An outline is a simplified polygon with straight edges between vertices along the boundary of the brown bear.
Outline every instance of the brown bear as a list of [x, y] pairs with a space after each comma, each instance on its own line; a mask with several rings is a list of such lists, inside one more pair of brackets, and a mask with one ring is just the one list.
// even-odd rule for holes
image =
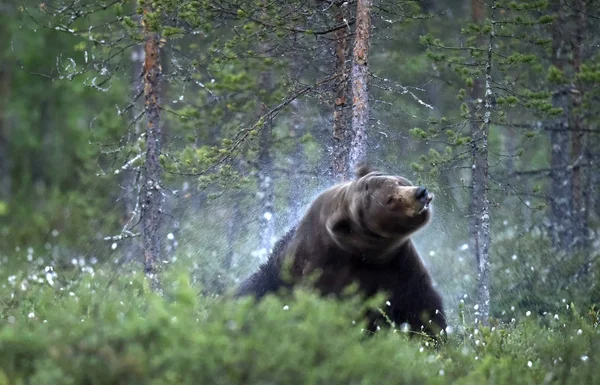
[[[363, 166], [358, 168], [355, 179], [334, 186], [326, 190], [317, 197], [297, 226], [288, 231], [275, 245], [268, 260], [239, 286], [235, 296], [252, 295], [258, 298], [284, 287], [290, 288], [312, 273], [317, 272], [317, 278], [312, 283], [322, 295], [340, 295], [349, 284], [357, 283], [360, 291], [368, 297], [384, 291], [389, 296], [385, 306], [386, 316], [398, 326], [408, 324], [412, 331], [436, 335], [447, 327], [441, 297], [432, 285], [431, 279], [416, 250], [410, 237], [430, 221], [433, 195], [422, 186], [413, 186], [406, 178], [385, 174]], [[385, 318], [374, 313], [369, 315], [369, 330], [373, 331], [386, 323]], [[282, 266], [289, 266], [288, 280], [282, 276]]]

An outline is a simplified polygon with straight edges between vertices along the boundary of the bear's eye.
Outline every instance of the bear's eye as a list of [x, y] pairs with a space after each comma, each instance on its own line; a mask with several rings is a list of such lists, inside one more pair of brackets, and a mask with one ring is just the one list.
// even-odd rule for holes
[[368, 191], [369, 189], [369, 187], [367, 183], [365, 186], [365, 190]]
[[393, 196], [390, 196], [387, 201], [386, 204], [391, 204], [393, 201]]

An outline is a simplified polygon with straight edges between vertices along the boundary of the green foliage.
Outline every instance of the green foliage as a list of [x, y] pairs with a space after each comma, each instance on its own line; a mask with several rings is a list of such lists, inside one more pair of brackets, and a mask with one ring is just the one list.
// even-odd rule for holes
[[119, 134], [115, 129], [123, 123], [113, 111], [106, 110], [96, 113], [99, 103], [120, 103], [124, 100], [122, 87], [117, 84], [110, 91], [101, 94], [78, 83], [48, 79], [45, 74], [62, 74], [66, 77], [75, 72], [77, 67], [67, 58], [82, 58], [83, 54], [75, 48], [77, 40], [63, 33], [59, 34], [45, 29], [34, 31], [29, 24], [20, 25], [23, 19], [17, 17], [7, 21], [4, 27], [13, 48], [0, 53], [9, 77], [1, 90], [12, 96], [4, 101], [4, 95], [0, 95], [0, 115], [4, 147], [6, 163], [1, 166], [10, 181], [8, 196], [0, 198], [4, 204], [7, 214], [0, 223], [0, 232], [4, 240], [0, 243], [0, 251], [13, 250], [17, 247], [40, 246], [58, 240], [50, 233], [61, 234], [58, 238], [64, 247], [76, 248], [85, 254], [95, 239], [93, 232], [82, 232], [83, 227], [111, 232], [117, 219], [114, 212], [108, 212], [108, 208], [115, 206], [104, 198], [112, 195], [117, 185], [113, 180], [100, 177], [96, 162], [99, 148], [95, 146], [95, 134], [109, 141], [117, 140]]
[[[400, 330], [383, 330], [369, 338], [361, 330], [365, 306], [355, 297], [344, 302], [319, 297], [305, 290], [295, 291], [293, 298], [268, 296], [258, 304], [248, 298], [237, 299], [198, 296], [196, 287], [191, 285], [186, 273], [177, 268], [166, 270], [163, 279], [164, 295], [160, 296], [151, 291], [140, 273], [133, 272], [113, 277], [109, 270], [101, 266], [89, 267], [69, 281], [58, 279], [52, 287], [43, 278], [39, 284], [31, 275], [39, 268], [31, 265], [19, 279], [8, 278], [9, 290], [3, 291], [0, 312], [0, 379], [7, 383], [80, 384], [188, 384], [207, 383], [258, 384], [283, 382], [294, 384], [316, 383], [339, 384], [355, 383], [496, 384], [565, 383], [594, 384], [599, 379], [596, 367], [600, 355], [597, 310], [578, 311], [576, 307], [564, 308], [551, 316], [522, 315], [510, 323], [477, 328], [459, 318], [446, 343], [436, 348], [429, 342], [416, 336], [412, 338]], [[18, 285], [23, 277], [32, 280], [24, 291]]]
[[[10, 100], [0, 115], [16, 133], [8, 137], [12, 193], [0, 199], [0, 342], [0, 383], [234, 383], [460, 383], [598, 383], [598, 309], [591, 307], [600, 298], [594, 255], [555, 255], [542, 228], [545, 178], [523, 178], [515, 184], [535, 194], [530, 203], [499, 183], [513, 183], [512, 170], [548, 168], [550, 152], [546, 133], [535, 124], [562, 111], [550, 104], [551, 85], [576, 83], [583, 93], [582, 108], [590, 128], [598, 123], [592, 112], [598, 100], [599, 60], [589, 60], [576, 75], [549, 66], [547, 53], [547, 1], [502, 2], [501, 27], [495, 40], [492, 75], [495, 99], [489, 141], [493, 220], [492, 267], [492, 329], [469, 326], [478, 315], [472, 299], [477, 279], [467, 236], [471, 130], [480, 126], [483, 100], [471, 100], [474, 90], [483, 84], [490, 22], [469, 24], [462, 1], [443, 4], [453, 11], [422, 18], [420, 2], [402, 2], [398, 21], [377, 18], [370, 60], [373, 124], [368, 134], [373, 158], [387, 171], [401, 173], [435, 191], [435, 215], [429, 228], [416, 235], [416, 243], [444, 296], [455, 332], [446, 345], [436, 349], [419, 339], [408, 340], [399, 330], [367, 338], [361, 332], [361, 309], [354, 300], [341, 304], [298, 291], [296, 298], [270, 298], [256, 307], [249, 300], [233, 301], [223, 295], [257, 266], [252, 254], [257, 239], [256, 184], [256, 140], [264, 127], [272, 128], [277, 232], [291, 226], [289, 211], [308, 203], [326, 183], [319, 176], [329, 163], [329, 84], [301, 99], [298, 109], [281, 108], [272, 122], [259, 117], [299, 87], [310, 84], [330, 70], [330, 38], [316, 33], [335, 19], [334, 8], [296, 8], [300, 2], [185, 1], [156, 1], [148, 20], [163, 37], [163, 132], [167, 139], [160, 160], [165, 170], [165, 216], [170, 237], [164, 236], [167, 257], [179, 270], [163, 270], [164, 298], [151, 293], [140, 275], [119, 267], [91, 264], [92, 260], [140, 259], [135, 251], [129, 256], [126, 242], [106, 243], [102, 237], [121, 230], [124, 220], [119, 172], [125, 163], [140, 167], [144, 152], [143, 121], [131, 122], [144, 109], [141, 101], [128, 111], [140, 64], [129, 60], [143, 41], [138, 15], [144, 2], [112, 2], [68, 26], [70, 5], [56, 31], [1, 16], [9, 33], [1, 52], [10, 71]], [[507, 130], [511, 122], [525, 124], [525, 129]], [[301, 183], [290, 182], [300, 174]]]
[[505, 230], [497, 232], [497, 239], [494, 245], [493, 264], [495, 273], [492, 282], [494, 295], [493, 306], [498, 316], [510, 311], [519, 314], [530, 312], [541, 315], [555, 312], [569, 304], [574, 304], [579, 308], [587, 308], [600, 301], [600, 286], [595, 278], [600, 270], [600, 264], [586, 253], [574, 253], [570, 255], [558, 252], [551, 247], [548, 237], [539, 229], [523, 235], [514, 234], [514, 226], [509, 226]]
[[410, 130], [411, 135], [416, 138], [423, 139], [425, 139], [429, 137], [429, 135], [422, 129], [417, 127]]
[[566, 75], [559, 69], [553, 65], [549, 67], [548, 72], [548, 78], [549, 82], [556, 84], [565, 84], [567, 81]]

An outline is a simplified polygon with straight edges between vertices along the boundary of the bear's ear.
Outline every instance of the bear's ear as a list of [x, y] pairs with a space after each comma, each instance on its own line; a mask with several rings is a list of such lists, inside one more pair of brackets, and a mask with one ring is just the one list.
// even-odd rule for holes
[[372, 167], [365, 163], [360, 163], [355, 169], [355, 175], [357, 179], [359, 179], [364, 176], [372, 172], [376, 171], [376, 170], [372, 168]]

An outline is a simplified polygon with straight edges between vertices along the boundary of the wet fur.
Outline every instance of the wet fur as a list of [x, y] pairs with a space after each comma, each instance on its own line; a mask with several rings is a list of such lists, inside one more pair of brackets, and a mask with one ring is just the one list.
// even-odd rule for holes
[[[370, 218], [369, 214], [378, 209], [370, 206], [381, 203], [371, 197], [364, 183], [373, 183], [372, 190], [387, 188], [376, 184], [397, 180], [364, 166], [357, 169], [355, 180], [335, 185], [318, 196], [298, 225], [288, 231], [275, 245], [268, 261], [242, 283], [236, 292], [236, 296], [253, 295], [258, 298], [282, 288], [289, 288], [317, 270], [320, 274], [313, 285], [324, 295], [340, 295], [349, 284], [357, 282], [363, 295], [371, 296], [381, 292], [388, 293], [390, 306], [382, 306], [387, 316], [397, 327], [407, 322], [413, 331], [424, 331], [433, 336], [446, 327], [442, 299], [433, 287], [431, 279], [409, 236], [425, 226], [429, 219], [429, 214], [416, 218], [410, 217], [400, 224], [394, 223], [395, 228], [393, 234], [386, 232], [385, 224], [380, 228], [380, 222], [385, 218]], [[402, 178], [400, 182], [408, 185], [395, 188], [390, 196], [400, 199], [408, 199], [410, 189], [409, 182]], [[374, 313], [369, 315], [371, 331], [386, 324], [384, 317]], [[290, 258], [290, 281], [283, 281], [281, 273], [283, 262]], [[403, 211], [411, 211], [411, 203], [404, 202]]]

